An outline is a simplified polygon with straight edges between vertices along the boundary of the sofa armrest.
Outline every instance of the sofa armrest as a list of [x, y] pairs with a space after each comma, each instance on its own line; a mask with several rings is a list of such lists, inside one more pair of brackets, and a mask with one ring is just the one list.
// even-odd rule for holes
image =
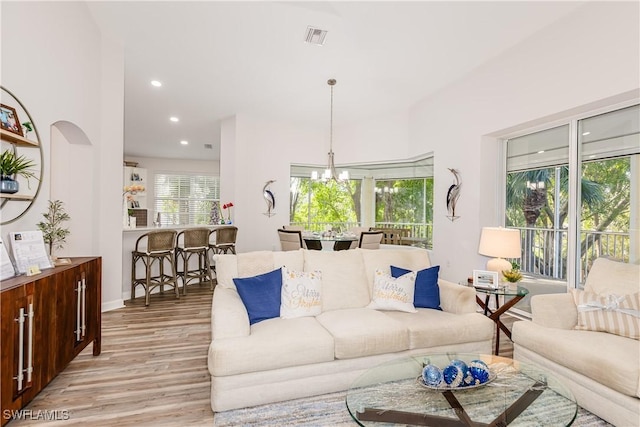
[[213, 294], [212, 303], [211, 322], [212, 340], [216, 339], [248, 336], [250, 333], [250, 325], [247, 311], [238, 293], [235, 289], [225, 288], [216, 286]]
[[532, 321], [537, 324], [547, 327], [561, 329], [572, 329], [576, 326], [578, 314], [576, 305], [571, 294], [565, 293], [563, 294], [544, 294], [534, 295], [531, 299]]
[[470, 313], [475, 313], [477, 309], [477, 305], [475, 297], [476, 294], [473, 288], [464, 286], [447, 281], [443, 279], [439, 279], [438, 282], [440, 293], [440, 301], [443, 311], [457, 314]]

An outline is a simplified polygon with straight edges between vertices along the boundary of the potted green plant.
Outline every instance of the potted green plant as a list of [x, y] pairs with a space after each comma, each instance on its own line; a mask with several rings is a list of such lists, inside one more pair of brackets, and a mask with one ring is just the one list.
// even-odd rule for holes
[[53, 201], [49, 200], [48, 205], [48, 211], [43, 213], [44, 221], [39, 222], [37, 225], [38, 229], [42, 231], [44, 240], [49, 246], [49, 253], [52, 259], [55, 261], [55, 257], [53, 255], [54, 248], [62, 248], [64, 243], [66, 243], [66, 238], [70, 233], [70, 231], [62, 226], [63, 222], [70, 220], [70, 216], [66, 213], [63, 202], [59, 200]]
[[0, 185], [0, 192], [12, 194], [19, 191], [19, 184], [15, 179], [16, 176], [21, 176], [27, 179], [28, 184], [30, 178], [36, 178], [35, 174], [28, 169], [35, 166], [35, 163], [31, 160], [23, 156], [18, 156], [11, 150], [5, 150], [0, 156], [0, 176], [1, 180]]
[[509, 283], [509, 288], [513, 288], [517, 287], [517, 283], [523, 278], [518, 264], [512, 261], [512, 266], [511, 270], [506, 270], [502, 271], [502, 275], [505, 280]]
[[34, 129], [32, 123], [29, 121], [25, 121], [27, 122], [23, 122], [22, 125], [24, 133], [24, 137], [28, 139], [28, 133], [33, 131]]

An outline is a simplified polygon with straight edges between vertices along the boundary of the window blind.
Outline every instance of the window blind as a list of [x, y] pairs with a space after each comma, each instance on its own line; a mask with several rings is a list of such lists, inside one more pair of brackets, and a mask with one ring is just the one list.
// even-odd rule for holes
[[158, 218], [159, 213], [161, 225], [185, 225], [210, 224], [211, 214], [214, 202], [219, 202], [219, 177], [203, 175], [175, 174], [160, 173], [154, 175], [154, 190], [155, 194], [154, 207], [154, 219]]

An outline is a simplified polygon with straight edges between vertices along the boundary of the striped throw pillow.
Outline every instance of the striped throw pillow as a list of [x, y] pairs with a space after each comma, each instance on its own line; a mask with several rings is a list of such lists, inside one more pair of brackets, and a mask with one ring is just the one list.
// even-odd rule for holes
[[640, 339], [640, 293], [625, 295], [620, 295], [610, 294], [604, 295], [572, 289], [571, 291], [578, 310], [578, 322], [574, 329], [606, 332], [638, 340]]

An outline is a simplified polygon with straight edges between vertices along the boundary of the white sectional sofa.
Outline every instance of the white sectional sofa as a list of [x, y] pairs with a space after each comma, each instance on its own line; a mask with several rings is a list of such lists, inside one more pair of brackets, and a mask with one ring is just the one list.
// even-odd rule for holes
[[[636, 339], [601, 331], [595, 331], [598, 327], [581, 330], [575, 329], [579, 322], [578, 307], [585, 304], [576, 304], [573, 292], [563, 294], [536, 295], [531, 299], [532, 321], [521, 321], [514, 324], [512, 334], [514, 345], [514, 359], [537, 364], [551, 371], [569, 387], [580, 406], [619, 427], [640, 426], [640, 342]], [[612, 261], [604, 258], [599, 258], [594, 262], [586, 281], [584, 291], [600, 295], [632, 295], [640, 292], [640, 266]], [[634, 322], [628, 316], [626, 321]], [[635, 300], [638, 305], [637, 294]]]
[[[375, 269], [389, 270], [391, 265], [415, 271], [430, 267], [427, 250], [354, 250], [334, 252], [328, 251], [253, 252], [234, 255], [216, 255], [217, 284], [212, 300], [212, 337], [208, 357], [208, 367], [211, 377], [211, 405], [214, 412], [345, 390], [363, 372], [382, 362], [407, 355], [434, 352], [467, 352], [490, 353], [494, 323], [476, 311], [475, 290], [439, 279], [441, 310], [418, 308], [416, 313], [374, 310], [366, 307], [370, 302]], [[322, 313], [314, 317], [272, 318], [250, 325], [247, 311], [233, 281], [236, 277], [249, 277], [268, 272], [282, 266], [299, 271], [321, 270], [322, 274]]]

